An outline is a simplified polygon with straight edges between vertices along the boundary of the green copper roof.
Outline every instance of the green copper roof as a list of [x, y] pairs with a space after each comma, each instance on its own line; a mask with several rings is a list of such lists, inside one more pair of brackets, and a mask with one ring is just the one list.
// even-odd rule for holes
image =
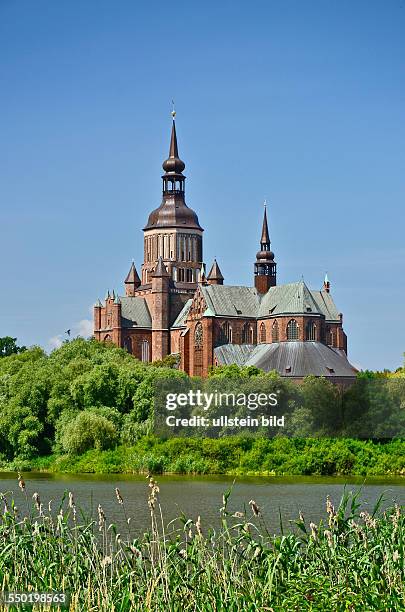
[[293, 314], [302, 314], [306, 313], [317, 314], [323, 314], [311, 292], [303, 281], [277, 286], [271, 288], [262, 298], [258, 315], [260, 317], [265, 317], [270, 315]]
[[152, 328], [151, 316], [146, 301], [143, 297], [136, 297], [124, 296], [120, 297], [121, 303], [121, 318], [123, 327], [133, 327]]
[[202, 285], [201, 290], [208, 308], [211, 312], [210, 316], [243, 317], [249, 317], [256, 318], [259, 306], [259, 297], [256, 288], [240, 286], [216, 285]]
[[189, 299], [185, 304], [171, 327], [172, 329], [175, 328], [184, 327], [193, 299]]
[[330, 294], [325, 291], [313, 291], [308, 288], [304, 281], [271, 287], [264, 296], [260, 297], [255, 288], [240, 286], [214, 285], [202, 285], [201, 290], [207, 305], [207, 316], [245, 317], [260, 318], [273, 315], [306, 314], [323, 315], [327, 321], [339, 321], [339, 314]]
[[332, 297], [331, 294], [325, 291], [311, 291], [312, 295], [314, 299], [317, 304], [318, 308], [324, 315], [327, 321], [340, 321], [339, 313], [337, 310]]
[[209, 306], [205, 311], [204, 310], [203, 316], [208, 317], [214, 317], [215, 315], [215, 314], [211, 309]]

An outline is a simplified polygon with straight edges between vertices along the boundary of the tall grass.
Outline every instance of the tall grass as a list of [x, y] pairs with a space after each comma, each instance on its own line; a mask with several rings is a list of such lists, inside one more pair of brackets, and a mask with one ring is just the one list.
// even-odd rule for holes
[[300, 513], [292, 529], [280, 523], [280, 536], [269, 533], [265, 517], [253, 499], [239, 513], [228, 512], [229, 490], [224, 495], [220, 515], [220, 526], [216, 531], [205, 525], [203, 517], [182, 517], [166, 526], [159, 498], [159, 486], [153, 478], [149, 478], [149, 494], [145, 511], [150, 511], [150, 530], [139, 539], [132, 536], [132, 524], [137, 517], [129, 517], [120, 489], [111, 492], [121, 510], [126, 527], [125, 533], [118, 533], [99, 504], [96, 518], [91, 519], [81, 514], [72, 493], [66, 493], [57, 507], [44, 507], [37, 493], [31, 493], [23, 479], [18, 477], [23, 503], [19, 509], [9, 493], [1, 494], [4, 510], [0, 522], [0, 578], [2, 591], [65, 591], [71, 594], [70, 610], [114, 612], [131, 610], [192, 611], [291, 611], [314, 610], [331, 611], [368, 610], [391, 611], [404, 610], [404, 517], [398, 505], [382, 512], [380, 499], [372, 513], [363, 512], [357, 495], [345, 492], [337, 509], [326, 499], [326, 523], [309, 524]]

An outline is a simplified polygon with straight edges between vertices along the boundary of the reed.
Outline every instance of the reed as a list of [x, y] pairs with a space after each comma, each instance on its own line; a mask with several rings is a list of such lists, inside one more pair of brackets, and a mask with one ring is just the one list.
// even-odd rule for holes
[[[96, 518], [86, 517], [78, 510], [72, 493], [67, 492], [56, 509], [44, 508], [37, 492], [29, 492], [29, 484], [19, 478], [24, 504], [20, 510], [9, 492], [0, 494], [4, 508], [0, 523], [0, 578], [2, 591], [65, 591], [71, 594], [70, 610], [113, 612], [154, 610], [159, 611], [211, 611], [224, 610], [275, 611], [314, 610], [331, 611], [366, 610], [393, 611], [405, 609], [404, 592], [404, 517], [399, 505], [382, 511], [382, 498], [371, 512], [362, 511], [358, 495], [346, 491], [336, 510], [328, 497], [326, 501], [326, 522], [308, 524], [302, 513], [288, 528], [280, 522], [280, 535], [271, 534], [266, 526], [266, 517], [253, 499], [244, 508], [232, 514], [228, 509], [230, 490], [223, 495], [220, 529], [215, 530], [204, 524], [204, 518], [182, 516], [174, 523], [166, 526], [159, 498], [159, 486], [153, 478], [148, 478], [149, 492], [145, 510], [149, 509], [151, 524], [149, 531], [139, 538], [133, 537], [131, 526], [137, 518], [128, 516], [124, 499], [119, 489], [111, 492], [123, 513], [127, 530], [125, 536], [118, 532], [99, 504]], [[48, 609], [36, 606], [33, 610]]]

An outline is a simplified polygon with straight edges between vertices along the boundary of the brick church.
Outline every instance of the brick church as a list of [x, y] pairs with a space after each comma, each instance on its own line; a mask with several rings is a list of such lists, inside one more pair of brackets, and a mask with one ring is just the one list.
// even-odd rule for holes
[[191, 375], [207, 375], [209, 367], [226, 364], [253, 365], [267, 371], [276, 370], [283, 376], [298, 380], [307, 375], [324, 376], [335, 382], [350, 382], [357, 372], [347, 359], [347, 341], [343, 326], [343, 318], [336, 308], [330, 292], [330, 283], [326, 276], [321, 290], [310, 290], [303, 280], [283, 285], [277, 285], [277, 267], [271, 247], [265, 207], [259, 248], [253, 268], [253, 286], [230, 286], [225, 284], [218, 262], [214, 261], [207, 275], [203, 262], [203, 231], [197, 215], [185, 202], [185, 164], [179, 157], [174, 114], [173, 119], [169, 156], [163, 163], [163, 188], [161, 205], [151, 212], [144, 228], [144, 259], [139, 274], [133, 262], [124, 283], [125, 295], [108, 292], [104, 302], [98, 301], [94, 308], [94, 337], [101, 341], [109, 341], [125, 349], [143, 362], [161, 360], [171, 354], [179, 356], [179, 367]]

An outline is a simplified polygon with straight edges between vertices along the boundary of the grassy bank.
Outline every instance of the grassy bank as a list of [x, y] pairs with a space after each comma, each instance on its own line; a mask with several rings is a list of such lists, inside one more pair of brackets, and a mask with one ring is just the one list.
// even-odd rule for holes
[[231, 514], [227, 508], [229, 492], [223, 496], [221, 528], [214, 532], [205, 524], [204, 517], [184, 517], [165, 527], [164, 510], [160, 506], [158, 484], [150, 478], [148, 503], [145, 483], [145, 511], [150, 514], [150, 530], [140, 539], [134, 539], [130, 529], [137, 517], [129, 517], [120, 491], [116, 488], [116, 501], [129, 528], [126, 533], [118, 534], [100, 505], [95, 520], [81, 516], [72, 493], [51, 509], [43, 507], [37, 494], [20, 479], [20, 487], [25, 501], [17, 511], [12, 499], [2, 496], [5, 509], [0, 521], [0, 578], [3, 591], [63, 591], [71, 594], [70, 612], [97, 610], [103, 612], [141, 610], [168, 611], [261, 610], [286, 611], [318, 610], [327, 611], [404, 610], [404, 518], [398, 506], [381, 513], [379, 503], [371, 513], [361, 512], [357, 497], [346, 493], [338, 509], [326, 500], [327, 524], [308, 524], [302, 515], [296, 518], [295, 531], [284, 525], [280, 536], [271, 535], [266, 528], [266, 518], [253, 500], [246, 499], [245, 510]]
[[405, 440], [394, 440], [387, 443], [346, 439], [292, 439], [286, 438], [268, 439], [262, 438], [258, 439], [235, 436], [221, 439], [201, 439], [179, 438], [164, 441], [152, 436], [146, 436], [132, 446], [119, 446], [114, 449], [102, 451], [92, 450], [80, 455], [53, 455], [22, 462], [2, 463], [2, 469], [44, 470], [74, 473], [154, 473], [255, 475], [405, 475]]

